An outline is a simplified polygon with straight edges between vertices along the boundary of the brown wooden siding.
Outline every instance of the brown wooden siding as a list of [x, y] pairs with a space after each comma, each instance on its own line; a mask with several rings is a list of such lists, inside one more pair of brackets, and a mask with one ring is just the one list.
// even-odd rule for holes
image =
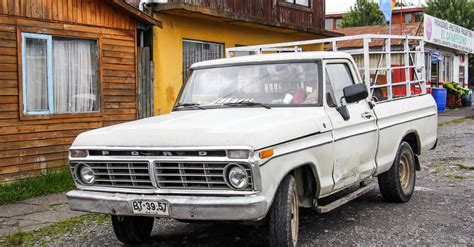
[[0, 14], [14, 16], [54, 21], [63, 22], [78, 23], [88, 25], [101, 26], [122, 29], [128, 29], [130, 30], [135, 28], [135, 21], [124, 13], [113, 8], [102, 0], [0, 0]]
[[182, 3], [213, 9], [242, 17], [249, 17], [275, 21], [279, 23], [290, 24], [301, 26], [308, 28], [324, 29], [325, 4], [325, 0], [311, 0], [309, 8], [291, 4], [284, 3], [282, 0], [170, 0], [167, 2], [171, 4]]
[[[125, 15], [119, 15], [108, 5], [101, 1], [61, 0], [42, 1], [30, 0], [12, 1], [0, 0], [0, 181], [11, 180], [22, 176], [39, 174], [43, 169], [60, 167], [66, 164], [69, 147], [77, 135], [85, 131], [122, 122], [136, 119], [136, 41], [135, 20]], [[26, 116], [22, 114], [21, 75], [21, 32], [39, 33], [60, 36], [97, 39], [99, 46], [99, 80], [101, 108], [99, 113], [58, 114], [39, 116]], [[117, 28], [104, 27], [110, 25]]]

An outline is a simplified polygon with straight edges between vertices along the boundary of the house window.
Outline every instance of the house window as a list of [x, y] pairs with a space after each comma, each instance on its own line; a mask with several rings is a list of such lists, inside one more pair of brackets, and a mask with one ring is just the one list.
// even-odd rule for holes
[[423, 18], [423, 12], [419, 12], [415, 13], [415, 22], [421, 22]]
[[328, 30], [332, 30], [333, 28], [334, 19], [330, 18], [326, 19], [325, 20], [325, 29]]
[[443, 81], [446, 82], [452, 82], [452, 74], [453, 66], [452, 68], [453, 61], [453, 57], [449, 56], [444, 56], [443, 61]]
[[24, 113], [30, 115], [95, 112], [99, 110], [98, 65], [98, 48], [96, 40], [69, 39], [40, 34], [22, 33], [23, 88], [23, 97]]
[[308, 0], [283, 0], [284, 2], [296, 5], [302, 5], [300, 6], [310, 7], [310, 1]]
[[459, 85], [462, 87], [464, 87], [465, 81], [465, 67], [463, 66], [459, 66]]
[[404, 17], [404, 23], [411, 23], [412, 21], [412, 15], [410, 12], [409, 14], [405, 14]]
[[223, 58], [224, 48], [224, 44], [206, 42], [189, 40], [183, 40], [183, 82], [186, 81], [187, 77], [189, 74], [189, 70], [192, 64], [197, 62], [215, 59]]
[[342, 18], [338, 18], [337, 20], [336, 18], [336, 28], [341, 28], [342, 22]]
[[431, 65], [431, 75], [430, 73], [431, 81], [431, 86], [433, 87], [437, 87], [437, 85], [440, 81], [439, 78], [439, 62], [432, 62]]

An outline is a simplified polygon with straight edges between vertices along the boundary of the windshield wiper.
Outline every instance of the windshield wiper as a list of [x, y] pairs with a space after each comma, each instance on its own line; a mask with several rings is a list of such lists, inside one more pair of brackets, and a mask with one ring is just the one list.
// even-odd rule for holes
[[263, 107], [267, 109], [271, 109], [271, 107], [265, 104], [259, 102], [247, 101], [239, 101], [237, 102], [225, 103], [222, 105], [229, 106], [259, 106]]
[[186, 108], [191, 107], [200, 109], [204, 110], [207, 108], [202, 107], [200, 104], [196, 103], [182, 103], [175, 105], [174, 109], [175, 108]]

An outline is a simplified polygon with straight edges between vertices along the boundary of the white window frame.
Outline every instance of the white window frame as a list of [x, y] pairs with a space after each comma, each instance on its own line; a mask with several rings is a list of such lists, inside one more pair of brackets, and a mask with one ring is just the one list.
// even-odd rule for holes
[[[53, 54], [53, 39], [54, 35], [46, 34], [42, 34], [22, 32], [21, 34], [22, 40], [21, 48], [22, 50], [22, 79], [23, 115], [43, 115], [66, 114], [79, 114], [98, 113], [101, 111], [100, 100], [101, 100], [100, 75], [98, 75], [97, 81], [98, 93], [97, 97], [98, 101], [98, 110], [96, 111], [79, 112], [61, 113], [55, 113], [54, 108], [54, 88], [53, 71], [54, 67]], [[27, 93], [26, 64], [26, 38], [46, 40], [47, 44], [47, 74], [48, 110], [36, 111], [27, 109]], [[100, 65], [98, 61], [97, 66], [97, 72], [100, 73]], [[72, 39], [87, 40], [93, 40], [95, 39], [88, 39], [74, 38]], [[97, 49], [99, 49], [99, 45], [98, 40], [95, 40], [97, 43]]]
[[[22, 81], [23, 103], [23, 113], [29, 115], [41, 115], [52, 114], [54, 111], [54, 106], [53, 99], [54, 97], [52, 72], [53, 67], [52, 46], [52, 36], [50, 35], [29, 33], [22, 33]], [[47, 44], [47, 52], [46, 56], [47, 60], [47, 82], [48, 90], [47, 88], [48, 96], [48, 111], [29, 111], [27, 108], [27, 93], [26, 68], [26, 38], [46, 40]]]
[[311, 0], [308, 0], [308, 4], [307, 5], [298, 3], [296, 1], [298, 0], [283, 0], [284, 3], [291, 4], [297, 6], [299, 6], [307, 8], [311, 8]]

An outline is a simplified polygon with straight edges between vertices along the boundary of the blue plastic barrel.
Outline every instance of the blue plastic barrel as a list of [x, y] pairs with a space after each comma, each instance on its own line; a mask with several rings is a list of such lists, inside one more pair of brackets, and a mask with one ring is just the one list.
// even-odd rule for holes
[[436, 101], [438, 112], [444, 112], [446, 108], [447, 94], [447, 89], [443, 88], [432, 88], [432, 95], [435, 101]]
[[472, 94], [468, 94], [462, 97], [462, 105], [467, 107], [471, 107], [472, 105]]

